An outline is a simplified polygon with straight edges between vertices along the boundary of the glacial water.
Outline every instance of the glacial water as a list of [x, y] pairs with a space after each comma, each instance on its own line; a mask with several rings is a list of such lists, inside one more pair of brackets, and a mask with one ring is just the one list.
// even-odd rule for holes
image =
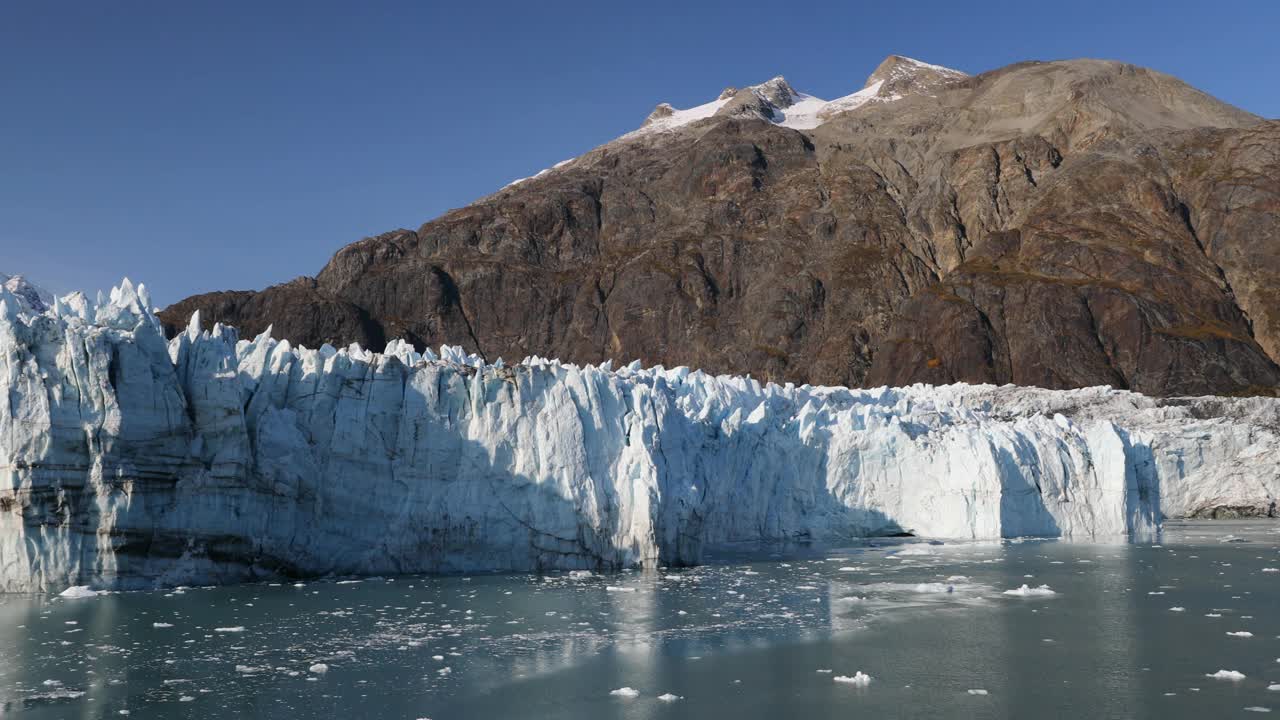
[[[931, 544], [920, 540], [886, 540], [840, 549], [738, 549], [703, 567], [580, 577], [568, 573], [334, 580], [110, 594], [80, 599], [0, 595], [0, 716], [43, 718], [465, 718], [1128, 717], [1191, 718], [1247, 716], [1280, 706], [1280, 524], [1268, 521], [1171, 523], [1155, 544], [1091, 544], [1045, 541]], [[1208, 677], [1222, 670], [1243, 674], [1243, 680]], [[862, 672], [870, 682], [848, 682]]]

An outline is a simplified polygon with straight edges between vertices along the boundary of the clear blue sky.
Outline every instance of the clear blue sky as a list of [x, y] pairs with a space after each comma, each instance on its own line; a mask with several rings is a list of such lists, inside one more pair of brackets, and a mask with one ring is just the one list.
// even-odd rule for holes
[[828, 98], [854, 91], [885, 54], [898, 53], [976, 73], [1023, 59], [1119, 58], [1174, 74], [1218, 97], [1266, 117], [1280, 117], [1280, 2], [963, 2], [701, 3], [527, 2], [295, 3], [80, 1], [0, 4], [0, 272], [21, 272], [56, 291], [105, 288], [126, 274], [149, 285], [161, 305], [198, 291], [262, 286], [317, 272], [335, 249], [360, 237], [420, 223], [635, 128], [659, 100], [684, 107], [713, 98], [723, 86], [752, 84], [782, 73], [799, 89]]

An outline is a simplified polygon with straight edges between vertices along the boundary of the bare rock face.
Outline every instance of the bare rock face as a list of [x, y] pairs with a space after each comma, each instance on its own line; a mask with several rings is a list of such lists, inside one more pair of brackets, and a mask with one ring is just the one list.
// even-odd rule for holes
[[381, 323], [371, 318], [366, 310], [349, 301], [318, 290], [314, 278], [302, 277], [262, 292], [242, 291], [215, 292], [186, 299], [166, 309], [166, 317], [189, 317], [198, 310], [205, 316], [227, 324], [228, 319], [234, 318], [244, 323], [237, 328], [251, 338], [269, 329], [279, 337], [292, 338], [315, 347], [328, 343], [340, 347], [355, 342], [364, 347], [383, 347], [387, 340]]
[[[824, 105], [777, 78], [686, 112], [667, 106], [638, 131], [423, 225], [358, 241], [340, 250], [316, 277], [258, 291], [190, 297], [160, 314], [172, 333], [194, 311], [254, 334], [272, 323], [275, 334], [305, 345], [360, 343], [376, 347], [401, 336], [419, 347], [456, 343], [491, 360], [536, 354], [583, 362], [641, 360], [787, 381], [858, 386], [953, 381], [1009, 383], [1061, 388], [1106, 384], [1150, 394], [1275, 394], [1280, 376], [1280, 122], [1265, 121], [1214, 99], [1167, 75], [1121, 63], [1091, 60], [1016, 65], [975, 76], [891, 55], [857, 94]], [[817, 127], [787, 124], [803, 110]]]

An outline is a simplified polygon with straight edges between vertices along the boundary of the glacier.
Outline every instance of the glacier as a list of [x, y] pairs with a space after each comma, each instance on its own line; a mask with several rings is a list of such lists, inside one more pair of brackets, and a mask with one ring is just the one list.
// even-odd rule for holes
[[709, 549], [736, 543], [837, 542], [893, 534], [972, 539], [1030, 536], [1088, 538], [1150, 535], [1166, 517], [1273, 514], [1280, 483], [1280, 400], [1272, 398], [1152, 398], [1104, 387], [1069, 391], [964, 385], [863, 389], [763, 384], [749, 377], [713, 376], [688, 368], [582, 366], [532, 356], [515, 365], [487, 362], [452, 346], [421, 354], [399, 340], [377, 354], [358, 347], [306, 349], [265, 334], [243, 341], [230, 326], [203, 328], [197, 314], [184, 333], [166, 341], [143, 287], [126, 281], [104, 298], [74, 294], [37, 305], [0, 288], [0, 592], [56, 591], [71, 586], [118, 589], [304, 576], [557, 569], [603, 570], [697, 563]]

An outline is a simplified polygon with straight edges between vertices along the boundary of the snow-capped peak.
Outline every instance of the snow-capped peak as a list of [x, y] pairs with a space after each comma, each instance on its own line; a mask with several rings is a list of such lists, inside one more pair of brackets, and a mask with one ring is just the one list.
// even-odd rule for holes
[[[763, 83], [743, 88], [727, 87], [712, 101], [686, 109], [678, 109], [666, 102], [659, 103], [638, 129], [624, 135], [619, 139], [628, 140], [654, 134], [671, 132], [688, 125], [714, 116], [753, 117], [797, 130], [815, 129], [838, 114], [854, 110], [870, 103], [889, 103], [912, 94], [932, 94], [934, 87], [968, 76], [962, 72], [898, 55], [890, 55], [875, 70], [860, 90], [830, 101], [795, 90], [781, 74]], [[503, 190], [544, 176], [570, 163], [573, 158], [507, 184]]]
[[777, 107], [782, 108], [788, 107], [794, 103], [798, 94], [787, 82], [783, 76], [779, 75], [765, 82], [750, 88], [753, 92]]
[[686, 109], [678, 109], [667, 103], [660, 103], [645, 121], [642, 127], [622, 137], [628, 138], [673, 130], [716, 115], [755, 116], [795, 130], [816, 128], [838, 113], [850, 111], [871, 102], [890, 102], [916, 92], [929, 92], [936, 86], [968, 76], [963, 72], [892, 54], [878, 66], [861, 90], [830, 101], [794, 90], [781, 75], [760, 84], [741, 89], [728, 87], [713, 101]]
[[939, 85], [968, 77], [966, 73], [949, 68], [924, 62], [904, 56], [890, 55], [883, 61], [869, 77], [864, 87], [879, 83], [883, 89], [892, 94], [904, 94], [908, 92], [926, 92]]

